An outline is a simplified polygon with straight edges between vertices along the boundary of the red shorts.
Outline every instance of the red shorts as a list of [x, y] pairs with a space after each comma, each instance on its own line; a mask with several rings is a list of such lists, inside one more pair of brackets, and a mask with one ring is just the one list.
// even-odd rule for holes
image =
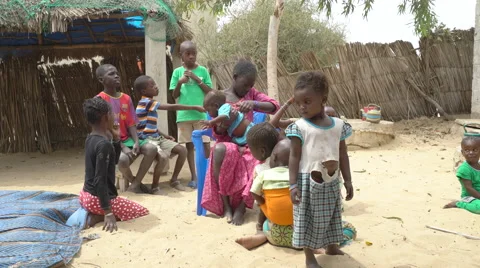
[[[149, 214], [149, 211], [144, 207], [137, 203], [127, 199], [118, 196], [110, 200], [111, 209], [116, 218], [122, 221], [126, 221], [144, 216]], [[82, 190], [80, 193], [79, 199], [81, 206], [89, 212], [93, 214], [100, 215], [105, 215], [104, 211], [101, 207], [99, 198], [89, 193]]]

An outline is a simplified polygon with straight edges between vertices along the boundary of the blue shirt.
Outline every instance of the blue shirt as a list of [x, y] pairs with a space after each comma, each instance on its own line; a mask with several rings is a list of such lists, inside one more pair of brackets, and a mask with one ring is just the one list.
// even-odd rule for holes
[[[227, 130], [229, 136], [232, 137], [233, 137], [233, 133], [235, 129], [239, 126], [242, 121], [244, 117], [244, 114], [240, 112], [238, 112], [238, 115], [235, 121], [231, 123]], [[233, 109], [231, 105], [227, 103], [225, 103], [219, 108], [218, 112], [218, 116], [219, 116], [223, 115], [227, 117], [227, 120], [231, 119], [230, 118], [230, 113], [231, 109]]]

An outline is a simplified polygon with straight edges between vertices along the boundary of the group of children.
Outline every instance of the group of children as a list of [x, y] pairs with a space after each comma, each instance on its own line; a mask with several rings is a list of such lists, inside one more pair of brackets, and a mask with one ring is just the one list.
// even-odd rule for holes
[[[97, 70], [97, 77], [106, 89], [96, 98], [87, 100], [84, 105], [85, 116], [93, 129], [86, 142], [86, 171], [85, 184], [80, 197], [82, 206], [98, 218], [90, 220], [91, 225], [101, 220], [97, 215], [104, 215], [105, 229], [112, 231], [117, 228], [115, 221], [135, 218], [148, 214], [148, 210], [133, 202], [119, 197], [115, 185], [115, 163], [131, 183], [130, 190], [145, 191], [142, 180], [153, 160], [157, 159], [152, 186], [148, 191], [155, 194], [159, 193], [158, 182], [165, 162], [172, 153], [179, 156], [170, 182], [171, 186], [179, 190], [184, 190], [177, 177], [186, 159], [188, 161], [192, 177], [189, 186], [196, 188], [193, 145], [190, 138], [193, 130], [210, 127], [214, 127], [230, 136], [233, 142], [242, 147], [248, 145], [254, 157], [264, 161], [272, 155], [268, 164], [259, 165], [258, 174], [252, 188], [252, 194], [261, 206], [271, 201], [266, 194], [269, 190], [283, 189], [283, 194], [288, 194], [293, 210], [292, 214], [270, 219], [282, 223], [293, 222], [293, 247], [304, 249], [308, 267], [319, 267], [312, 250], [326, 247], [326, 254], [342, 254], [337, 245], [343, 241], [339, 179], [342, 173], [347, 194], [346, 199], [350, 200], [353, 196], [349, 162], [345, 140], [351, 133], [351, 127], [342, 120], [326, 115], [330, 110], [326, 106], [329, 88], [325, 75], [319, 72], [308, 72], [299, 76], [294, 91], [294, 97], [278, 111], [270, 123], [266, 123], [258, 127], [279, 127], [285, 129], [284, 135], [287, 139], [280, 142], [271, 140], [272, 148], [267, 148], [268, 142], [260, 144], [254, 138], [248, 138], [253, 125], [238, 108], [226, 103], [226, 96], [220, 91], [212, 90], [211, 81], [207, 70], [196, 63], [196, 46], [191, 42], [183, 42], [180, 48], [184, 65], [174, 71], [170, 86], [173, 96], [178, 99], [178, 104], [161, 104], [153, 99], [159, 92], [154, 80], [147, 76], [138, 77], [134, 84], [134, 90], [142, 96], [135, 111], [130, 96], [117, 92], [121, 82], [116, 69], [113, 65], [102, 65]], [[186, 148], [174, 142], [172, 138], [157, 128], [157, 110], [178, 110], [177, 117], [180, 143], [186, 143]], [[302, 118], [294, 122], [279, 119], [287, 107], [294, 102], [298, 105]], [[144, 154], [145, 165], [141, 167], [136, 177], [126, 170], [140, 153]], [[263, 218], [273, 214], [265, 206]], [[207, 152], [210, 148], [208, 140], [204, 140]], [[213, 118], [207, 121], [205, 110]], [[284, 201], [276, 204], [285, 207]], [[122, 158], [126, 164], [121, 166]]]

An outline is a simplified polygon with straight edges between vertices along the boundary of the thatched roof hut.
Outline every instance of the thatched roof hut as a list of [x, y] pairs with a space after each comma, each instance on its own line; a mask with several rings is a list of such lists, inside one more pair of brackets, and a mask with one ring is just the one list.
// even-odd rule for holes
[[[17, 46], [37, 44], [42, 45], [64, 44], [68, 45], [94, 43], [119, 43], [141, 41], [138, 37], [143, 37], [143, 25], [139, 21], [148, 18], [165, 21], [167, 25], [166, 34], [167, 40], [180, 39], [192, 39], [192, 33], [172, 11], [168, 3], [160, 0], [128, 0], [124, 1], [114, 0], [99, 1], [91, 0], [0, 0], [0, 46]], [[75, 34], [82, 36], [81, 40], [75, 40]], [[107, 25], [116, 24], [117, 27], [99, 27]], [[79, 35], [79, 31], [85, 32]], [[47, 42], [43, 42], [46, 38]]]
[[[90, 59], [98, 55], [104, 58], [104, 63], [112, 63], [118, 67], [122, 80], [122, 91], [132, 95], [131, 89], [134, 79], [145, 72], [154, 78], [162, 91], [159, 97], [161, 103], [167, 103], [167, 91], [168, 75], [172, 70], [171, 64], [166, 57], [166, 41], [181, 41], [192, 38], [192, 33], [173, 12], [168, 2], [160, 0], [20, 0], [0, 0], [0, 152], [29, 152], [39, 150], [43, 152], [50, 152], [55, 148], [62, 148], [81, 145], [88, 129], [82, 113], [82, 102], [102, 90], [92, 71], [99, 63]], [[66, 58], [88, 59], [68, 65], [50, 65], [41, 62], [50, 63]], [[166, 126], [168, 121], [165, 114], [160, 114], [162, 130], [173, 129]], [[137, 67], [138, 59], [144, 63], [141, 69]]]

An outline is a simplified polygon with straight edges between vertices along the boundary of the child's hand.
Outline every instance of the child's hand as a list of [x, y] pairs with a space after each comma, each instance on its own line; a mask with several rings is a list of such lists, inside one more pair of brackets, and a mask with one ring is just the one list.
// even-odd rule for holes
[[187, 83], [189, 79], [186, 75], [185, 77], [185, 73], [184, 76], [183, 76], [179, 79], [178, 83], [183, 84]]
[[200, 106], [194, 106], [194, 108], [193, 109], [199, 112], [205, 113], [206, 111], [204, 107]]
[[171, 136], [164, 136], [164, 138], [170, 140], [175, 141], [175, 138]]
[[103, 229], [104, 230], [107, 232], [113, 232], [114, 230], [117, 231], [118, 229], [116, 222], [116, 219], [113, 213], [109, 213], [105, 215], [104, 220], [105, 223]]
[[206, 120], [201, 120], [200, 123], [202, 125], [202, 129], [204, 130], [210, 128], [211, 128], [211, 124], [210, 121]]
[[297, 187], [294, 188], [290, 190], [290, 194], [291, 200], [294, 205], [298, 205], [300, 203], [301, 197], [301, 193], [299, 192]]
[[138, 140], [137, 143], [136, 141], [133, 147], [133, 150], [132, 151], [135, 156], [139, 154], [140, 152], [140, 148]]
[[353, 198], [354, 194], [353, 187], [351, 181], [347, 182], [346, 183], [345, 181], [344, 186], [346, 190], [347, 195], [346, 197], [346, 201], [349, 201]]
[[186, 76], [192, 79], [198, 83], [198, 84], [202, 83], [202, 81], [199, 77], [189, 70], [184, 72], [184, 76]]
[[238, 104], [238, 110], [243, 113], [247, 113], [253, 110], [254, 108], [255, 102], [253, 101], [243, 101]]
[[294, 97], [291, 97], [287, 102], [287, 103], [285, 104], [290, 105], [294, 103]]

